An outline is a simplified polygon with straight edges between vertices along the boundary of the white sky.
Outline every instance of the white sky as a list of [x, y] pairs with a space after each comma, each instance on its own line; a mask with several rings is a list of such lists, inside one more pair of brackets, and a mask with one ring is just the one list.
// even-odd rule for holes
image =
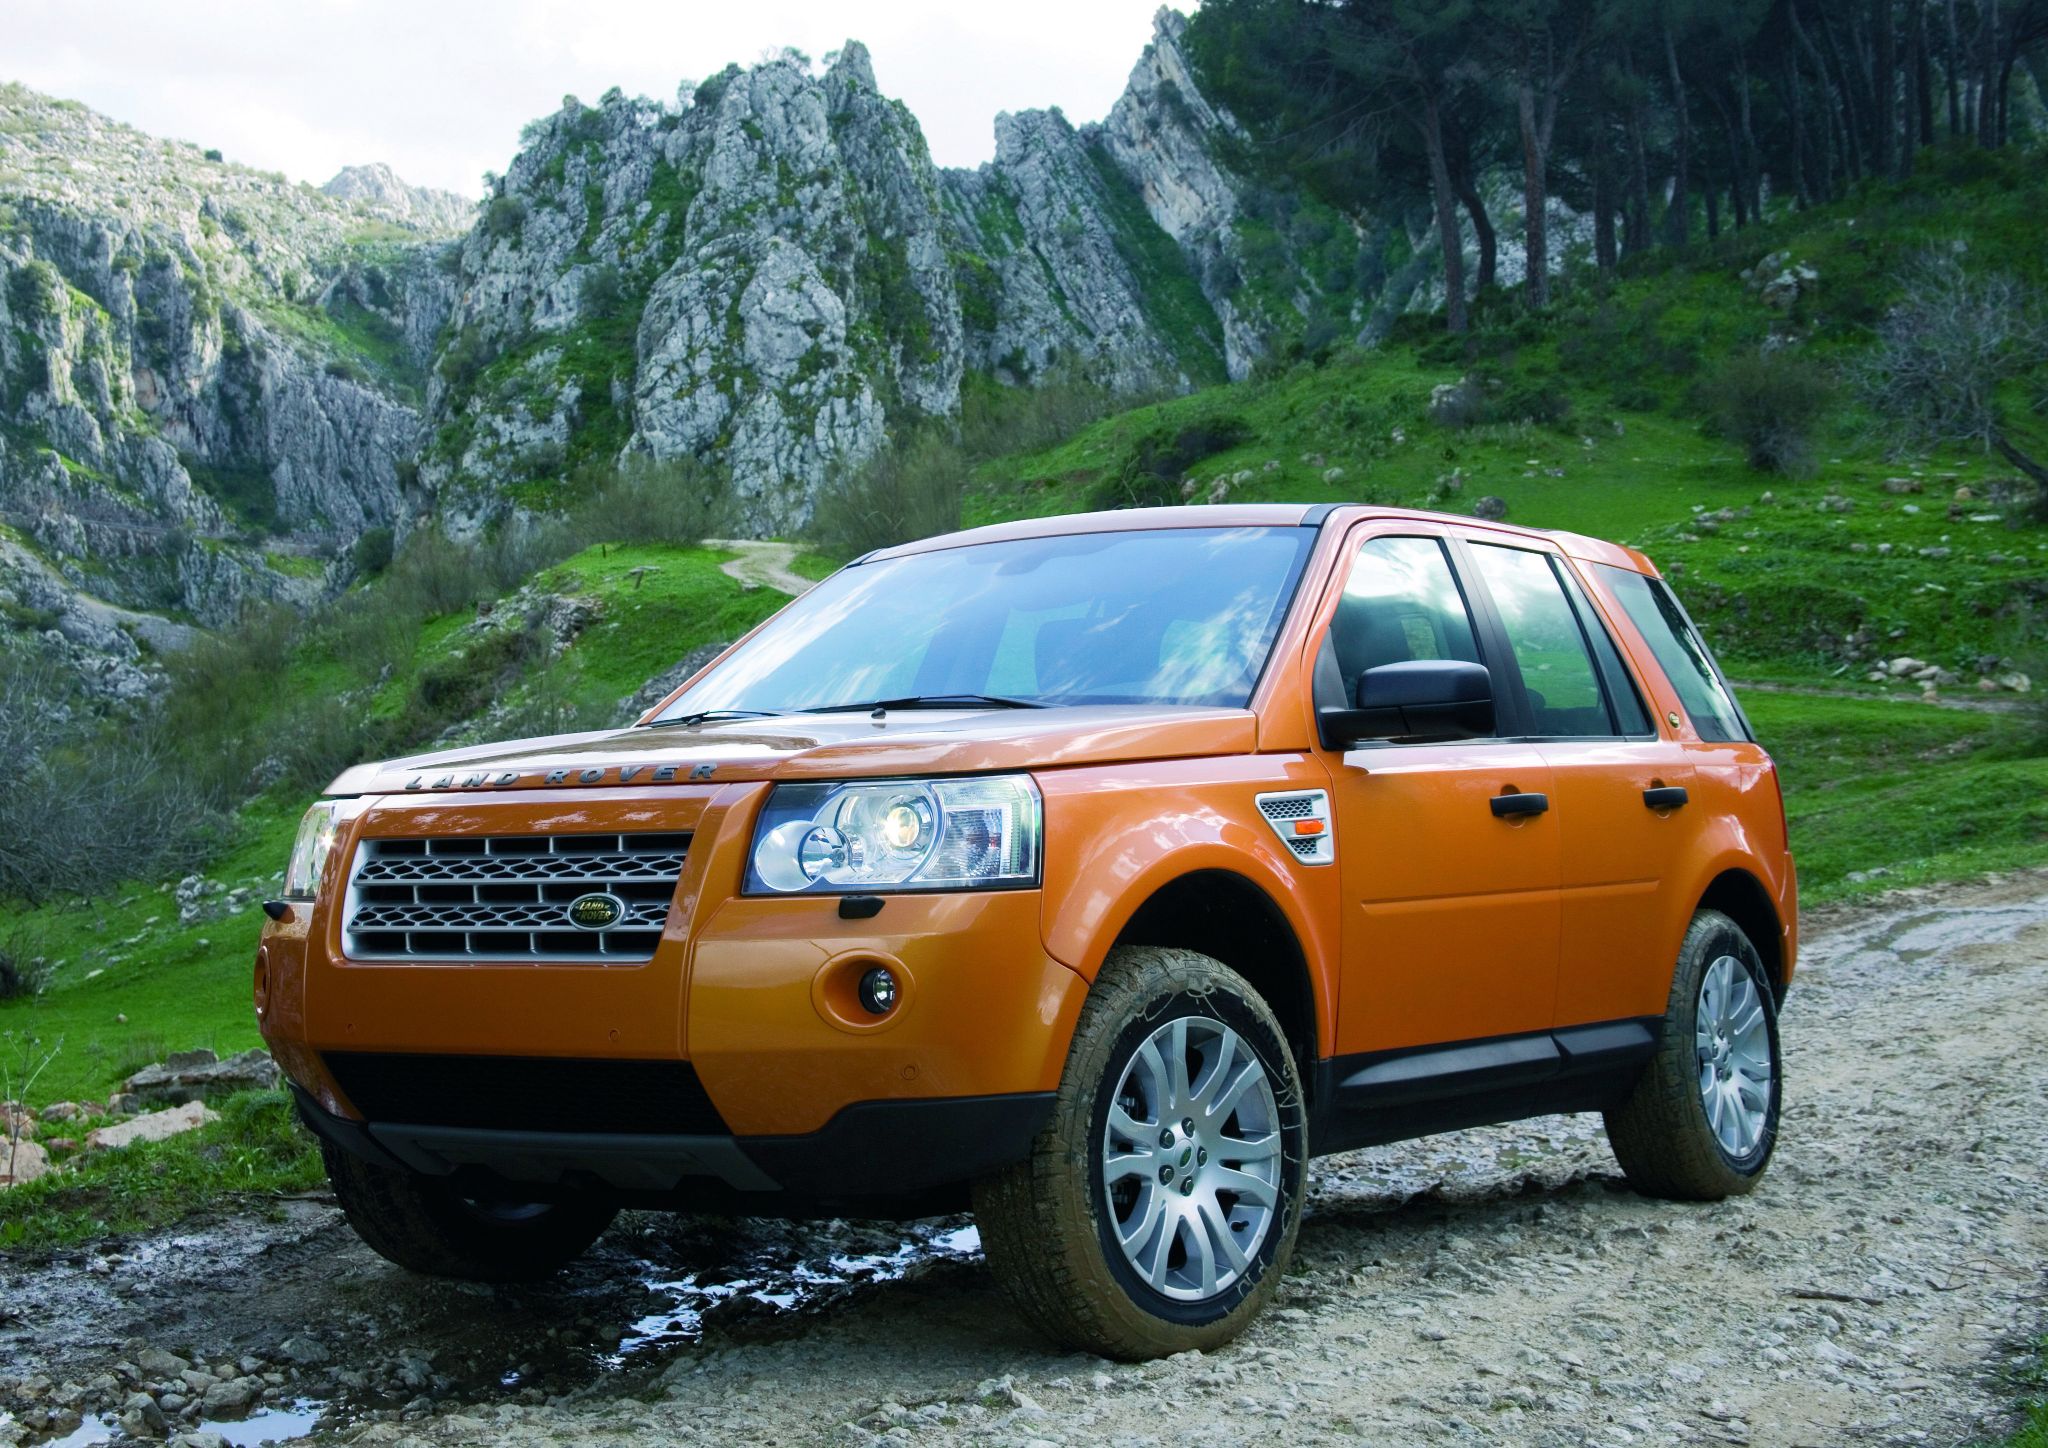
[[911, 106], [940, 165], [972, 166], [992, 156], [994, 114], [1058, 104], [1076, 124], [1106, 115], [1148, 37], [1158, 0], [1032, 0], [1029, 4], [925, 0], [630, 0], [178, 0], [0, 0], [0, 77], [74, 100], [152, 133], [222, 149], [226, 158], [318, 184], [346, 164], [385, 160], [409, 181], [476, 195], [483, 171], [505, 169], [523, 123], [557, 108], [566, 92], [593, 104], [609, 87], [671, 101], [681, 78], [702, 79], [731, 61], [746, 65], [786, 43], [817, 57], [855, 37], [869, 45], [880, 90]]

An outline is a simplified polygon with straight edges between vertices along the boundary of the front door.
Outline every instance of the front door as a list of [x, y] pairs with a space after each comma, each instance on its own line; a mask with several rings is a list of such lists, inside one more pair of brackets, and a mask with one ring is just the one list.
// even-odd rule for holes
[[[1334, 829], [1344, 903], [1338, 1053], [1345, 1057], [1548, 1030], [1558, 970], [1560, 849], [1556, 819], [1531, 801], [1502, 805], [1517, 794], [1548, 801], [1553, 772], [1535, 744], [1496, 738], [1445, 744], [1369, 743], [1324, 755], [1333, 779]], [[1495, 667], [1492, 630], [1478, 627], [1440, 536], [1422, 533], [1370, 537], [1358, 545], [1323, 646], [1318, 672], [1318, 704], [1349, 704], [1364, 669], [1408, 659], [1453, 658]]]

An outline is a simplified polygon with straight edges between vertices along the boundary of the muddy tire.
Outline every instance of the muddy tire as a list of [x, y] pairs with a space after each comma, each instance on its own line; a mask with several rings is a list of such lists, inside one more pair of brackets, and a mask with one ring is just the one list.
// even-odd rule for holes
[[352, 1227], [368, 1246], [389, 1261], [418, 1273], [487, 1282], [534, 1281], [548, 1276], [583, 1254], [616, 1216], [617, 1206], [595, 1199], [546, 1204], [518, 1205], [470, 1201], [436, 1179], [370, 1164], [323, 1141], [323, 1157], [336, 1197]]
[[1775, 1002], [1769, 979], [1756, 948], [1732, 918], [1704, 909], [1692, 921], [1678, 955], [1661, 1044], [1625, 1104], [1604, 1114], [1609, 1142], [1631, 1185], [1644, 1194], [1668, 1199], [1709, 1201], [1752, 1191], [1768, 1165], [1777, 1137], [1783, 1080]]
[[1255, 990], [1221, 963], [1189, 950], [1128, 946], [1111, 953], [1081, 1012], [1050, 1121], [1024, 1161], [976, 1182], [975, 1206], [985, 1250], [995, 1274], [1028, 1321], [1063, 1345], [1127, 1361], [1219, 1346], [1237, 1336], [1272, 1297], [1295, 1246], [1305, 1182], [1306, 1122], [1299, 1070], [1274, 1014]]

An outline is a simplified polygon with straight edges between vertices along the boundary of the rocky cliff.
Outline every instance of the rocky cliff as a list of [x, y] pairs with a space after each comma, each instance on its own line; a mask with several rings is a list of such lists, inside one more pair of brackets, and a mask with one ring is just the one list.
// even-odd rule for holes
[[318, 596], [331, 562], [368, 528], [395, 523], [408, 510], [403, 486], [418, 431], [417, 380], [452, 296], [448, 275], [432, 261], [433, 238], [451, 232], [452, 200], [394, 185], [378, 193], [349, 180], [339, 198], [219, 160], [191, 145], [154, 139], [77, 106], [11, 86], [0, 89], [0, 622], [34, 636], [116, 694], [144, 687], [135, 663], [182, 632], [137, 621], [145, 613], [216, 627], [254, 600], [308, 601]]
[[171, 635], [136, 642], [135, 611], [218, 626], [253, 600], [307, 601], [345, 579], [347, 550], [367, 529], [404, 528], [429, 511], [457, 535], [474, 535], [518, 508], [547, 506], [584, 464], [693, 457], [730, 476], [745, 527], [763, 535], [800, 529], [820, 495], [909, 425], [955, 416], [970, 378], [1017, 386], [1076, 373], [1116, 389], [1191, 387], [1244, 376], [1268, 353], [1358, 333], [1383, 290], [1375, 261], [1388, 239], [1264, 179], [1244, 128], [1204, 97], [1182, 47], [1186, 21], [1164, 9], [1124, 94], [1103, 124], [1074, 127], [1056, 109], [995, 117], [996, 158], [971, 172], [935, 168], [911, 113], [879, 91], [864, 47], [729, 69], [663, 103], [613, 93], [535, 121], [480, 207], [407, 185], [383, 166], [349, 167], [322, 189], [293, 185], [14, 87], [0, 92], [0, 619], [62, 647], [114, 658], [122, 688], [138, 687], [132, 663]]
[[428, 395], [428, 436], [420, 472], [457, 528], [475, 528], [585, 460], [628, 453], [702, 458], [731, 473], [749, 527], [764, 533], [800, 528], [821, 489], [874, 453], [894, 428], [954, 414], [969, 373], [1020, 386], [1054, 371], [1077, 371], [1112, 387], [1191, 386], [1245, 375], [1273, 346], [1325, 329], [1358, 331], [1374, 295], [1358, 286], [1370, 240], [1358, 226], [1248, 176], [1251, 145], [1240, 125], [1203, 98], [1182, 48], [1185, 19], [1166, 10], [1107, 123], [1075, 128], [1056, 110], [996, 117], [996, 159], [972, 172], [935, 169], [912, 116], [878, 92], [865, 48], [852, 42], [816, 68], [799, 56], [724, 72], [665, 104], [610, 93], [592, 108], [575, 101], [532, 127], [461, 249], [458, 301]]

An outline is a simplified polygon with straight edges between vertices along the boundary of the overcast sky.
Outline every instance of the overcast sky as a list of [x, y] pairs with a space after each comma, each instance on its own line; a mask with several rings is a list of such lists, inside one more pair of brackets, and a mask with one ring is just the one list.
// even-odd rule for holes
[[671, 101], [682, 78], [698, 79], [789, 44], [819, 57], [852, 37], [869, 45], [880, 89], [911, 106], [940, 165], [972, 166], [992, 156], [994, 114], [1058, 104], [1076, 124], [1105, 116], [1147, 39], [1158, 0], [1036, 0], [1024, 5], [982, 0], [636, 0], [632, 3], [579, 0], [160, 0], [0, 0], [0, 77], [78, 101], [147, 131], [221, 149], [227, 158], [319, 184], [345, 164], [385, 160], [409, 181], [476, 195], [483, 171], [505, 169], [524, 122], [557, 108], [566, 92], [592, 103], [610, 87]]

